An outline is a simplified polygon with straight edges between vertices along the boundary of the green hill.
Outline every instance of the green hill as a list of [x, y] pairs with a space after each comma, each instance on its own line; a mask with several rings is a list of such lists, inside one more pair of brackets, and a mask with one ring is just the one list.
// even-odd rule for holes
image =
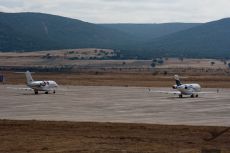
[[166, 56], [181, 57], [189, 57], [202, 58], [206, 57], [211, 58], [230, 58], [230, 18], [224, 19], [203, 24], [179, 23], [155, 24], [93, 24], [74, 19], [53, 15], [38, 13], [0, 13], [0, 51], [27, 51], [50, 50], [62, 49], [81, 48], [96, 48], [119, 49], [121, 52], [123, 58], [132, 58], [136, 57], [143, 58], [162, 57]]
[[153, 39], [156, 38], [171, 34], [177, 32], [191, 28], [202, 24], [198, 23], [164, 23], [162, 24], [99, 24], [105, 27], [116, 29], [124, 32], [134, 36], [134, 37], [139, 38], [140, 41], [148, 41]]
[[138, 56], [143, 58], [156, 57], [162, 57], [166, 56], [175, 57], [184, 57], [207, 58], [230, 58], [230, 18], [220, 20], [207, 23], [182, 31], [158, 38], [152, 40], [139, 46], [136, 46], [136, 50], [131, 52], [127, 49], [125, 53], [126, 56]]
[[0, 51], [23, 51], [46, 50], [53, 49], [76, 48], [87, 48], [91, 47], [106, 48], [122, 48], [128, 44], [132, 44], [137, 42], [132, 37], [125, 33], [117, 30], [103, 27], [99, 25], [89, 23], [74, 19], [51, 15], [38, 13], [0, 13]]

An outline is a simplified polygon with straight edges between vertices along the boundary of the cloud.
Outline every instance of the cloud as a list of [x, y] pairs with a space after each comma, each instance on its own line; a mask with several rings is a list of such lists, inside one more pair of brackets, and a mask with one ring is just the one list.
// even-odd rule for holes
[[94, 0], [92, 1], [80, 0], [17, 0], [0, 0], [0, 11], [5, 12], [40, 12], [53, 14], [65, 16], [74, 18], [90, 22], [99, 23], [139, 23], [151, 23], [174, 22], [205, 22], [222, 18], [230, 16], [230, 5], [229, 0], [192, 0], [135, 0]]

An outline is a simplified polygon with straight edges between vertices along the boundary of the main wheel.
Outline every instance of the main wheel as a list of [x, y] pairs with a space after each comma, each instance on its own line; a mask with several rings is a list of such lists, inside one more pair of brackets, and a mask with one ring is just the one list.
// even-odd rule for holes
[[37, 89], [36, 91], [35, 89], [34, 92], [37, 96], [38, 92]]
[[181, 94], [179, 94], [179, 98], [183, 98], [183, 95]]
[[199, 97], [197, 93], [196, 96], [197, 99]]
[[193, 95], [192, 93], [191, 98], [194, 98], [194, 94]]
[[48, 94], [48, 91], [46, 91], [45, 94]]
[[55, 94], [56, 92], [54, 89], [53, 93]]

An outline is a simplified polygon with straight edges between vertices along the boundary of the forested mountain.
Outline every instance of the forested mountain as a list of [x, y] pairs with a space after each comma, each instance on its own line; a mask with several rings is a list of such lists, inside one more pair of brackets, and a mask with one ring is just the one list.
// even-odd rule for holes
[[59, 49], [82, 48], [104, 48], [121, 50], [122, 58], [132, 58], [136, 57], [141, 58], [146, 58], [170, 56], [179, 57], [196, 57], [201, 58], [205, 57], [214, 58], [230, 58], [230, 18], [227, 18], [202, 24], [194, 23], [178, 23], [156, 24], [93, 24], [74, 19], [53, 15], [38, 13], [0, 13], [0, 51], [28, 51], [51, 50]]
[[0, 13], [0, 51], [24, 51], [43, 50], [52, 49], [75, 48], [87, 48], [91, 47], [106, 48], [115, 48], [119, 47], [121, 48], [128, 44], [135, 43], [135, 39], [127, 34], [114, 29], [106, 28], [102, 26], [85, 22], [79, 20], [57, 16], [45, 14], [37, 13]]
[[162, 24], [99, 24], [101, 25], [110, 28], [116, 29], [132, 35], [138, 38], [142, 41], [148, 41], [152, 39], [160, 37], [171, 34], [177, 32], [185, 30], [202, 24], [198, 23], [164, 23]]
[[170, 56], [174, 56], [197, 57], [201, 57], [224, 58], [230, 58], [230, 18], [227, 18], [207, 23], [182, 31], [158, 38], [151, 41], [142, 45], [141, 50], [144, 50], [141, 55], [150, 56], [148, 55]]

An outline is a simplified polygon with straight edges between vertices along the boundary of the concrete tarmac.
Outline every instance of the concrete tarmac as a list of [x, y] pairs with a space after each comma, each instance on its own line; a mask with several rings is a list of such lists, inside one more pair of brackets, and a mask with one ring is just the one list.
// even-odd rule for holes
[[[203, 89], [203, 91], [210, 91], [215, 93], [207, 94], [200, 94], [200, 98], [192, 98], [186, 97], [181, 99], [174, 95], [149, 92], [148, 88], [140, 87], [126, 87], [92, 86], [61, 86], [56, 94], [50, 94], [46, 95], [41, 91], [38, 95], [34, 95], [33, 91], [14, 90], [6, 87], [20, 88], [26, 86], [6, 85], [0, 85], [0, 119], [38, 120], [72, 121], [113, 122], [136, 123], [166, 124], [199, 125], [230, 126], [230, 89], [220, 89], [218, 94], [216, 89]], [[168, 88], [150, 88], [153, 90], [163, 90], [168, 91], [172, 89]]]

